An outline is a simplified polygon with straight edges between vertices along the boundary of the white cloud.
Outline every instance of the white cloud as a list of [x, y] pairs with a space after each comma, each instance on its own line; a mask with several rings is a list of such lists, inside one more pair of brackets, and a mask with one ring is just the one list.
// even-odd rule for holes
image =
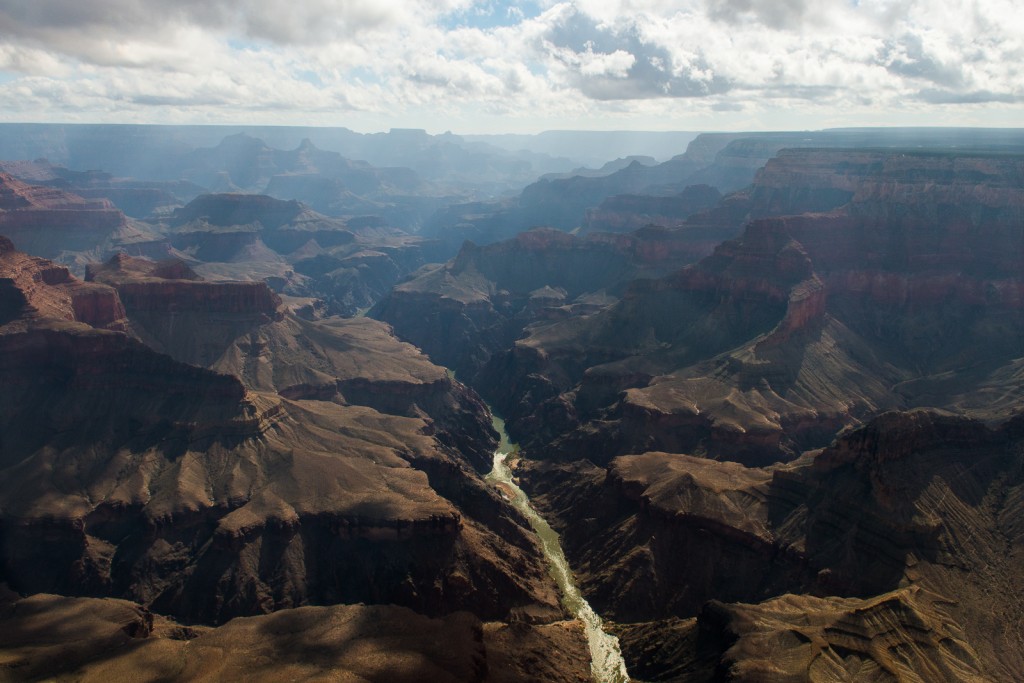
[[[587, 0], [510, 3], [491, 0], [178, 0], [0, 0], [0, 118], [24, 120], [76, 117], [109, 120], [247, 120], [365, 126], [416, 125], [446, 129], [642, 126], [686, 128], [817, 126], [863, 123], [1008, 123], [1020, 120], [1024, 83], [1024, 17], [1011, 0], [858, 0]], [[502, 21], [469, 26], [448, 19], [476, 15]]]

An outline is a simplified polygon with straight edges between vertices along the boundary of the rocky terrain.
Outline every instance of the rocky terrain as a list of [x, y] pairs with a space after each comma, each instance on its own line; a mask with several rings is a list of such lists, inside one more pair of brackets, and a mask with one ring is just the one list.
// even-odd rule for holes
[[675, 227], [684, 223], [686, 219], [695, 214], [712, 208], [718, 204], [722, 194], [715, 188], [708, 185], [690, 185], [678, 194], [666, 196], [630, 195], [617, 195], [604, 200], [597, 208], [586, 210], [582, 227], [584, 232], [627, 232], [652, 225]]
[[168, 254], [190, 261], [197, 272], [218, 279], [244, 279], [269, 282], [279, 293], [314, 301], [320, 315], [352, 315], [376, 302], [401, 278], [430, 260], [439, 260], [447, 256], [436, 243], [390, 228], [376, 218], [343, 220], [322, 215], [296, 200], [282, 200], [264, 195], [228, 193], [201, 196], [176, 211], [161, 227], [170, 248]]
[[0, 232], [16, 242], [20, 248], [32, 254], [54, 259], [79, 267], [89, 260], [106, 256], [118, 249], [144, 250], [155, 237], [150, 228], [128, 218], [107, 199], [87, 199], [57, 188], [27, 184], [4, 172], [0, 172]]
[[[629, 166], [606, 175], [577, 175], [567, 178], [544, 178], [526, 187], [518, 197], [488, 202], [455, 203], [435, 213], [422, 229], [425, 234], [453, 243], [467, 240], [485, 244], [507, 239], [522, 231], [537, 227], [551, 227], [571, 232], [583, 224], [588, 210], [597, 207], [610, 198], [619, 195], [655, 192], [659, 195], [676, 196], [687, 191], [689, 180], [700, 168], [683, 154], [661, 164], [646, 166], [635, 160]], [[708, 203], [697, 200], [679, 202], [672, 208], [682, 219], [707, 207]], [[696, 195], [698, 191], [690, 190], [688, 196]]]
[[[705, 185], [725, 194], [743, 191], [753, 182], [760, 169], [783, 149], [808, 148], [852, 149], [873, 148], [953, 148], [1024, 153], [1024, 139], [1018, 130], [935, 129], [931, 130], [883, 129], [837, 129], [798, 133], [706, 133], [693, 138], [683, 152], [662, 163], [651, 165], [635, 160], [624, 168], [609, 164], [606, 171], [547, 176], [524, 188], [518, 196], [498, 200], [455, 203], [438, 211], [424, 225], [423, 232], [456, 245], [467, 239], [482, 245], [507, 239], [524, 230], [542, 226], [570, 231], [579, 228], [607, 231], [619, 231], [652, 223], [673, 226], [711, 206]], [[731, 201], [711, 219], [715, 222], [731, 221], [737, 234], [748, 216]], [[815, 201], [832, 209], [844, 203], [840, 194], [829, 194], [817, 189]], [[764, 207], [766, 216], [795, 212], [777, 207]], [[797, 212], [823, 209], [802, 202]], [[808, 189], [796, 182], [792, 188], [806, 193]]]
[[[465, 376], [491, 401], [524, 451], [517, 474], [536, 505], [557, 527], [583, 590], [598, 611], [615, 622], [632, 675], [642, 680], [1019, 680], [1022, 669], [1018, 628], [1024, 608], [1011, 585], [1022, 569], [1021, 351], [1024, 347], [1020, 227], [1024, 222], [1024, 169], [1019, 153], [981, 152], [807, 149], [782, 150], [759, 171], [752, 185], [683, 222], [678, 232], [745, 227], [699, 262], [664, 275], [618, 280], [611, 297], [588, 309], [562, 305], [562, 315], [524, 316], [524, 324], [493, 337], [495, 299], [535, 272], [538, 295], [549, 296], [569, 266], [540, 270], [507, 243], [465, 248], [458, 259], [399, 286], [378, 310], [396, 329], [448, 362], [466, 362]], [[506, 280], [484, 274], [483, 255], [505, 255]]]
[[[268, 192], [268, 185], [277, 175], [314, 175], [336, 189], [323, 196], [329, 201], [349, 202], [355, 197], [372, 200], [359, 189], [384, 187], [376, 197], [399, 208], [403, 204], [416, 210], [433, 207], [432, 203], [417, 204], [419, 198], [437, 196], [489, 197], [520, 189], [545, 173], [567, 171], [579, 165], [576, 154], [591, 146], [581, 142], [571, 145], [564, 155], [527, 151], [523, 145], [508, 150], [483, 140], [466, 138], [449, 133], [433, 135], [418, 129], [395, 129], [382, 133], [362, 134], [345, 128], [219, 125], [199, 126], [24, 124], [0, 124], [0, 160], [31, 160], [43, 158], [74, 171], [101, 169], [118, 177], [149, 181], [179, 181], [187, 177], [214, 193], [242, 189], [252, 192]], [[408, 193], [410, 182], [428, 184], [429, 192]], [[334, 180], [345, 186], [339, 194]]]
[[420, 347], [436, 362], [451, 368], [469, 383], [494, 355], [507, 349], [531, 323], [572, 318], [592, 313], [617, 300], [632, 279], [662, 275], [709, 252], [720, 238], [715, 229], [675, 230], [653, 227], [625, 235], [593, 234], [580, 238], [552, 229], [540, 229], [521, 233], [509, 241], [482, 246], [466, 242], [457, 256], [446, 264], [428, 265], [394, 288], [369, 314], [392, 325], [399, 335]]
[[123, 178], [116, 178], [110, 173], [98, 170], [76, 171], [51, 163], [45, 159], [37, 159], [33, 161], [0, 161], [0, 169], [26, 183], [53, 187], [70, 192], [87, 199], [107, 199], [128, 216], [139, 219], [155, 218], [203, 193], [205, 188], [183, 180], [173, 181], [158, 181]]
[[[62, 598], [9, 608], [4, 619], [38, 618], [35, 624], [68, 623], [67, 610], [101, 622], [103, 610], [159, 615], [191, 624], [219, 625], [239, 616], [276, 613], [271, 622], [301, 633], [310, 628], [328, 638], [368, 637], [364, 657], [308, 662], [308, 667], [370, 666], [392, 641], [374, 643], [382, 623], [368, 607], [292, 613], [303, 605], [394, 604], [416, 611], [414, 619], [387, 607], [379, 616], [402, 622], [413, 667], [438, 655], [427, 634], [438, 628], [468, 629], [467, 651], [493, 649], [498, 662], [518, 645], [541, 653], [557, 644], [579, 654], [582, 635], [562, 625], [556, 591], [524, 520], [481, 480], [496, 442], [485, 408], [473, 394], [373, 320], [314, 323], [296, 319], [264, 284], [203, 282], [181, 262], [158, 263], [120, 256], [89, 272], [94, 282], [81, 284], [62, 267], [20, 253], [4, 240], [0, 258], [3, 309], [0, 330], [0, 377], [7, 388], [0, 405], [0, 579], [20, 594], [50, 593], [108, 599], [93, 609]], [[48, 661], [57, 632], [16, 622], [20, 640], [5, 643], [4, 657], [55, 675], [84, 665], [90, 676], [132, 665], [134, 652], [105, 653], [104, 639], [77, 641], [72, 659]], [[280, 627], [234, 620], [215, 632], [195, 631], [210, 642], [210, 660], [189, 658], [196, 674], [216, 677], [254, 656], [267, 657], [289, 672], [288, 641], [245, 636]], [[112, 627], [93, 622], [96, 632], [125, 633], [148, 652], [164, 652], [171, 666], [180, 667], [181, 628], [149, 638], [150, 615], [138, 629], [111, 615]], [[482, 681], [487, 670], [478, 653], [463, 660]], [[562, 655], [557, 665], [565, 676], [581, 664], [575, 655]], [[221, 642], [238, 644], [238, 654], [224, 654]], [[192, 333], [180, 337], [172, 320]], [[248, 637], [261, 654], [244, 648]]]
[[[510, 456], [514, 479], [559, 534], [578, 586], [619, 640], [634, 681], [1016, 681], [1024, 678], [1021, 577], [1024, 572], [1024, 279], [1024, 165], [1019, 131], [850, 131], [701, 135], [670, 162], [624, 158], [595, 171], [557, 172], [498, 202], [455, 203], [437, 213], [424, 236], [394, 228], [427, 215], [399, 197], [425, 192], [446, 206], [457, 199], [424, 160], [440, 153], [451, 165], [525, 162], [532, 153], [498, 156], [457, 137], [398, 130], [374, 140], [335, 132], [346, 153], [267, 129], [182, 143], [173, 163], [197, 182], [226, 191], [178, 201], [155, 204], [153, 226], [141, 232], [102, 195], [122, 180], [33, 161], [3, 166], [22, 180], [0, 175], [0, 217], [43, 246], [61, 230], [28, 228], [39, 212], [71, 211], [83, 242], [45, 258], [18, 251], [19, 240], [0, 239], [0, 399], [0, 633], [0, 680], [69, 679], [217, 680], [253, 672], [270, 680], [585, 680], [585, 636], [567, 616], [528, 522], [481, 475], [490, 468], [497, 437], [481, 394], [502, 417], [519, 449]], [[120, 217], [117, 230], [88, 228], [89, 211]], [[480, 173], [477, 190], [511, 168]]]
[[630, 671], [644, 680], [710, 680], [715, 671], [727, 671], [738, 680], [831, 680], [859, 672], [867, 680], [1017, 680], [1022, 673], [1020, 618], [1024, 605], [1011, 585], [1024, 567], [1021, 495], [1024, 479], [1019, 418], [992, 428], [969, 418], [928, 411], [886, 413], [859, 428], [841, 434], [827, 449], [809, 452], [789, 465], [761, 469], [664, 452], [617, 457], [606, 470], [589, 464], [530, 466], [519, 471], [539, 507], [556, 520], [583, 586], [598, 609], [619, 622], [627, 657], [647, 668]]
[[434, 619], [397, 606], [342, 605], [285, 610], [264, 616], [234, 619], [219, 627], [184, 626], [131, 602], [112, 599], [72, 598], [41, 594], [22, 599], [8, 591], [0, 601], [0, 624], [8, 636], [0, 647], [1, 681], [35, 680], [50, 677], [68, 677], [82, 681], [132, 680], [141, 682], [175, 680], [204, 681], [246, 680], [263, 681], [297, 680], [400, 681], [503, 682], [537, 675], [548, 681], [579, 683], [588, 677], [587, 655], [571, 621], [549, 625], [483, 623], [466, 611]]
[[[571, 457], [582, 450], [598, 462], [618, 454], [677, 449], [758, 464], [791, 458], [807, 448], [825, 445], [838, 428], [885, 409], [929, 405], [959, 410], [988, 419], [1005, 419], [1017, 410], [1015, 383], [1022, 331], [1019, 271], [1019, 228], [1024, 197], [1019, 187], [1019, 156], [827, 152], [810, 150], [789, 152], [766, 166], [743, 202], [759, 206], [816, 201], [810, 188], [800, 200], [790, 200], [798, 180], [773, 193], [772, 186], [802, 169], [826, 192], [843, 191], [850, 200], [832, 213], [754, 220], [738, 240], [725, 242], [703, 261], [659, 280], [636, 281], [618, 303], [592, 315], [537, 325], [501, 357], [494, 356], [483, 373], [500, 392], [485, 392], [508, 420], [510, 432], [528, 447], [542, 448], [549, 457]], [[827, 162], [843, 171], [829, 176], [818, 166]]]

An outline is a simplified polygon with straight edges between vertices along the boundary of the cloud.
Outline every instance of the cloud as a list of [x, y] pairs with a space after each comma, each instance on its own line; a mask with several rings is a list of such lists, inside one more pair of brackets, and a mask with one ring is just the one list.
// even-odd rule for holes
[[716, 75], [707, 60], [700, 53], [688, 54], [672, 51], [668, 46], [647, 38], [637, 23], [625, 20], [618, 25], [608, 25], [571, 7], [557, 14], [541, 38], [540, 50], [557, 65], [555, 69], [567, 82], [587, 96], [600, 100], [635, 99], [666, 97], [696, 97], [725, 91], [729, 85]]
[[708, 16], [715, 20], [730, 24], [749, 24], [762, 25], [774, 29], [799, 28], [809, 14], [808, 0], [709, 0], [706, 5]]
[[925, 89], [917, 93], [918, 99], [931, 104], [973, 104], [996, 103], [1017, 103], [1024, 102], [1024, 94], [996, 93], [984, 90], [964, 92], [934, 89]]
[[488, 124], [557, 127], [644, 122], [697, 129], [724, 126], [837, 125], [864, 120], [1019, 121], [1024, 93], [1024, 16], [1010, 0], [662, 0], [357, 0], [9, 0], [0, 2], [0, 117], [25, 119], [77, 116], [102, 119], [227, 121], [256, 116], [275, 122], [365, 123], [371, 126], [440, 124], [443, 129]]

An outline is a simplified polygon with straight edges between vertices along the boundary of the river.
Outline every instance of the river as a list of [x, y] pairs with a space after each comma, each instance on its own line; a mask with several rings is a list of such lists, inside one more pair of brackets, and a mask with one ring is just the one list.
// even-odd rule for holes
[[561, 592], [563, 604], [584, 626], [591, 654], [591, 666], [593, 678], [596, 683], [627, 683], [629, 679], [617, 638], [603, 630], [601, 617], [596, 614], [579, 590], [560, 544], [559, 536], [550, 526], [532, 507], [527, 496], [513, 479], [512, 470], [505, 461], [514, 451], [514, 446], [509, 442], [502, 419], [494, 417], [494, 426], [501, 435], [501, 442], [494, 456], [494, 467], [486, 477], [487, 481], [499, 486], [509, 496], [514, 507], [525, 515], [538, 536], [549, 565], [549, 571]]

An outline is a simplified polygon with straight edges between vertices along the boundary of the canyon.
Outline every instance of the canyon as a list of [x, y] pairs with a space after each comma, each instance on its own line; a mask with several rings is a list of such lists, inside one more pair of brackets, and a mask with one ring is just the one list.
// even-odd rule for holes
[[[58, 265], [20, 253], [6, 240], [0, 255], [5, 295], [0, 338], [4, 399], [1, 408], [0, 542], [4, 582], [19, 593], [54, 593], [110, 602], [115, 597], [179, 623], [229, 627], [237, 617], [270, 613], [281, 615], [304, 605], [369, 602], [404, 606], [429, 619], [457, 615], [452, 627], [490, 631], [497, 650], [581, 641], [582, 634], [559, 625], [564, 616], [526, 521], [481, 480], [496, 443], [485, 409], [474, 394], [374, 321], [361, 319], [324, 324], [296, 319], [264, 284], [203, 282], [180, 263], [156, 263], [122, 255], [90, 272], [95, 281], [83, 284]], [[193, 345], [153, 322], [177, 315], [184, 328], [208, 333]], [[479, 653], [467, 654], [480, 681], [488, 670]], [[105, 660], [100, 639], [82, 657]], [[80, 306], [83, 296], [107, 305]], [[267, 371], [243, 372], [236, 362]], [[567, 645], [577, 658], [582, 646]], [[213, 352], [212, 341], [228, 342]]]
[[[125, 155], [114, 172], [71, 170], [88, 147], [59, 149], [51, 130], [22, 142], [52, 149], [56, 161], [5, 161], [0, 174], [0, 314], [0, 581], [0, 680], [99, 680], [145, 673], [146, 680], [306, 679], [499, 681], [589, 679], [593, 639], [565, 598], [578, 588], [636, 681], [1015, 681], [1024, 677], [1023, 603], [1016, 588], [1024, 574], [1024, 241], [1024, 141], [1017, 132], [840, 130], [803, 133], [701, 134], [668, 161], [629, 156], [592, 169], [557, 164], [533, 151], [495, 153], [488, 141], [399, 131], [371, 140], [338, 131], [182, 131], [165, 173], [139, 174], [141, 159]], [[558, 534], [569, 584], [553, 580], [536, 513]], [[495, 172], [456, 188], [474, 153]], [[375, 155], [367, 163], [325, 148], [331, 138]], [[172, 143], [139, 127], [139, 147]], [[515, 444], [499, 444], [492, 409]], [[433, 171], [429, 154], [453, 155]], [[503, 199], [482, 188], [501, 182]]]
[[[674, 260], [669, 272], [575, 267], [558, 249], [546, 250], [549, 287], [559, 286], [566, 273], [588, 273], [592, 281], [542, 302], [554, 313], [499, 315], [496, 303], [543, 290], [523, 252], [529, 232], [485, 248], [467, 248], [446, 266], [399, 285], [374, 313], [445, 362], [462, 361], [461, 374], [505, 417], [509, 433], [523, 448], [517, 475], [534, 504], [559, 532], [584, 593], [619, 635], [630, 673], [644, 680], [710, 680], [728, 671], [729, 680], [834, 680], [860, 672], [870, 680], [934, 680], [1017, 679], [1022, 663], [1001, 653], [1020, 650], [1019, 632], [999, 625], [1018, 622], [1021, 609], [1002, 577], [1020, 575], [1019, 359], [1023, 348], [1020, 269], [1024, 201], [1021, 156], [1000, 152], [806, 149], [781, 150], [759, 170], [752, 184], [667, 231], [680, 237], [714, 231], [725, 238], [709, 255]], [[506, 268], [469, 261], [474, 252], [507, 255]], [[822, 631], [785, 635], [808, 614]], [[766, 648], [779, 648], [768, 666], [757, 659]], [[521, 321], [502, 336], [492, 333], [517, 316]], [[597, 305], [572, 309], [598, 292]], [[881, 652], [916, 652], [893, 660]]]

